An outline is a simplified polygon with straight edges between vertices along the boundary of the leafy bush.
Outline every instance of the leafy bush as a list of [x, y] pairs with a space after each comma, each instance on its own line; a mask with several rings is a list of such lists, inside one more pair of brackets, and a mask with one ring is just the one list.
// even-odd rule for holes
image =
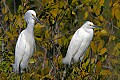
[[[33, 56], [30, 61], [29, 63], [28, 72], [22, 74], [22, 78], [26, 80], [37, 80], [42, 79], [44, 80], [49, 79], [53, 79], [57, 80], [62, 79], [71, 80], [89, 80], [87, 79], [94, 80], [107, 80], [111, 79], [116, 80], [120, 79], [120, 72], [119, 74], [120, 66], [119, 68], [120, 62], [120, 35], [119, 37], [120, 31], [120, 15], [119, 17], [120, 11], [119, 0], [64, 0], [20, 0], [22, 1], [14, 0], [1, 0], [0, 5], [1, 3], [0, 22], [0, 52], [1, 50], [0, 58], [0, 79], [4, 80], [15, 79], [19, 79], [20, 77], [19, 75], [12, 72], [12, 65], [14, 61], [14, 50], [18, 36], [22, 30], [26, 28], [26, 23], [24, 20], [24, 14], [27, 10], [32, 9], [36, 10], [37, 16], [44, 24], [45, 25], [41, 25], [37, 23], [34, 28], [34, 32], [36, 43], [36, 49]], [[104, 27], [101, 29], [95, 29], [94, 32], [94, 37], [87, 51], [83, 61], [78, 63], [76, 63], [70, 66], [65, 66], [61, 61], [64, 56], [65, 56], [67, 49], [68, 46], [73, 34], [86, 20], [90, 20], [91, 21], [95, 24]], [[65, 70], [66, 68], [66, 72], [65, 74]]]

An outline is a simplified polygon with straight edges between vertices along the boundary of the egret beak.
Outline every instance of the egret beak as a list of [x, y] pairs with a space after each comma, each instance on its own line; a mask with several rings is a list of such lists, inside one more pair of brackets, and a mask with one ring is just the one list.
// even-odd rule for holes
[[32, 15], [37, 22], [41, 24], [43, 24], [43, 23], [39, 21], [37, 17], [35, 17], [32, 13]]
[[100, 26], [94, 25], [93, 28], [102, 28], [102, 26]]

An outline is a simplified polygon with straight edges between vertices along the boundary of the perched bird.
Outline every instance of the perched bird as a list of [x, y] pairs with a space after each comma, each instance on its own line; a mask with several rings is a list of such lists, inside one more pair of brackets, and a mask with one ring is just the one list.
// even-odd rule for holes
[[82, 27], [78, 29], [73, 36], [71, 40], [68, 48], [67, 53], [65, 57], [66, 58], [63, 58], [62, 62], [65, 64], [69, 64], [70, 65], [73, 58], [73, 62], [78, 62], [79, 60], [83, 61], [82, 60], [85, 55], [85, 52], [89, 45], [93, 37], [93, 33], [94, 34], [93, 28], [99, 27], [101, 26], [97, 26], [92, 23], [93, 22], [87, 21], [81, 26]]
[[34, 10], [28, 10], [25, 14], [24, 18], [27, 23], [27, 28], [21, 32], [18, 38], [15, 49], [15, 61], [13, 65], [13, 71], [17, 73], [20, 73], [18, 72], [22, 73], [24, 69], [26, 69], [28, 65], [28, 63], [30, 59], [31, 58], [34, 51], [35, 44], [34, 35], [34, 27], [35, 21], [36, 19], [39, 23], [43, 24], [37, 19], [36, 14]]

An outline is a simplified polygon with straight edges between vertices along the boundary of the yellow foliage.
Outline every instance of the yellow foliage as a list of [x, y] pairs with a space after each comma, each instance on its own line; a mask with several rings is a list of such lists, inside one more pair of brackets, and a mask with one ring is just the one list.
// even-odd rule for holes
[[112, 0], [110, 0], [109, 5], [111, 7], [113, 3]]
[[84, 71], [86, 70], [82, 70], [81, 75], [83, 77], [87, 76], [88, 75], [90, 74]]
[[103, 70], [99, 73], [102, 75], [108, 76], [112, 74], [112, 72], [108, 70]]
[[100, 21], [104, 22], [104, 20], [103, 16], [100, 15], [99, 17]]
[[7, 9], [5, 6], [3, 9], [2, 7], [2, 13], [5, 14], [6, 14], [8, 10]]
[[102, 29], [101, 31], [101, 35], [107, 36], [108, 35], [108, 31], [106, 29]]
[[56, 9], [54, 9], [49, 12], [51, 13], [53, 17], [56, 17], [57, 15], [58, 10]]
[[97, 47], [93, 41], [92, 40], [90, 45], [93, 52], [96, 53]]
[[48, 74], [50, 69], [51, 68], [45, 67], [47, 68], [42, 69], [41, 74], [42, 72], [42, 76], [44, 76]]
[[120, 15], [120, 10], [118, 9], [116, 9], [115, 12], [115, 17], [119, 20], [120, 20], [120, 16], [119, 13]]
[[43, 28], [45, 26], [40, 24], [41, 23], [38, 23], [33, 27], [36, 28]]
[[7, 34], [10, 39], [14, 38], [13, 37], [13, 35], [8, 31], [4, 32]]
[[29, 62], [30, 63], [32, 64], [36, 62], [36, 59], [31, 58]]
[[22, 25], [22, 19], [20, 15], [19, 15], [17, 16], [16, 17], [16, 21], [20, 28], [24, 27]]
[[45, 37], [47, 40], [50, 36], [49, 31], [47, 29], [45, 32]]
[[87, 18], [89, 13], [88, 12], [87, 10], [84, 14], [84, 20], [88, 19]]
[[117, 26], [120, 27], [120, 18], [117, 22]]
[[8, 19], [8, 15], [5, 15], [4, 20], [7, 21]]
[[94, 63], [95, 62], [95, 58], [92, 58], [91, 61], [91, 63]]
[[97, 52], [99, 52], [104, 45], [103, 41], [100, 41], [98, 45]]
[[107, 50], [106, 48], [102, 48], [99, 53], [99, 55], [103, 55]]
[[98, 61], [96, 65], [96, 72], [98, 75], [102, 67], [102, 65], [101, 61]]
[[104, 0], [99, 0], [99, 5], [103, 6], [104, 2]]

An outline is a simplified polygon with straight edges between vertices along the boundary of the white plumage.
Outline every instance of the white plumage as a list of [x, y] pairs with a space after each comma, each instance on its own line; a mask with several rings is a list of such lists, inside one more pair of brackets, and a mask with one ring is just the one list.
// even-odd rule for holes
[[[13, 65], [13, 71], [18, 73], [18, 72], [22, 72], [24, 71], [22, 70], [27, 68], [29, 59], [31, 58], [34, 51], [35, 44], [34, 35], [34, 28], [35, 20], [39, 21], [38, 20], [36, 17], [36, 14], [34, 10], [29, 10], [25, 13], [25, 17], [24, 18], [27, 23], [27, 28], [21, 32], [18, 38], [18, 40], [16, 44], [15, 51], [15, 61]], [[19, 70], [20, 68], [20, 71]]]
[[78, 29], [73, 36], [71, 40], [68, 48], [67, 53], [65, 57], [66, 58], [63, 58], [62, 62], [65, 64], [69, 64], [70, 66], [71, 63], [72, 58], [74, 62], [78, 62], [80, 58], [81, 62], [84, 57], [85, 53], [85, 52], [91, 41], [93, 37], [93, 32], [94, 34], [93, 29], [94, 28], [99, 26], [94, 25], [92, 22], [88, 21], [85, 22], [87, 23], [85, 23], [81, 26], [82, 27]]

